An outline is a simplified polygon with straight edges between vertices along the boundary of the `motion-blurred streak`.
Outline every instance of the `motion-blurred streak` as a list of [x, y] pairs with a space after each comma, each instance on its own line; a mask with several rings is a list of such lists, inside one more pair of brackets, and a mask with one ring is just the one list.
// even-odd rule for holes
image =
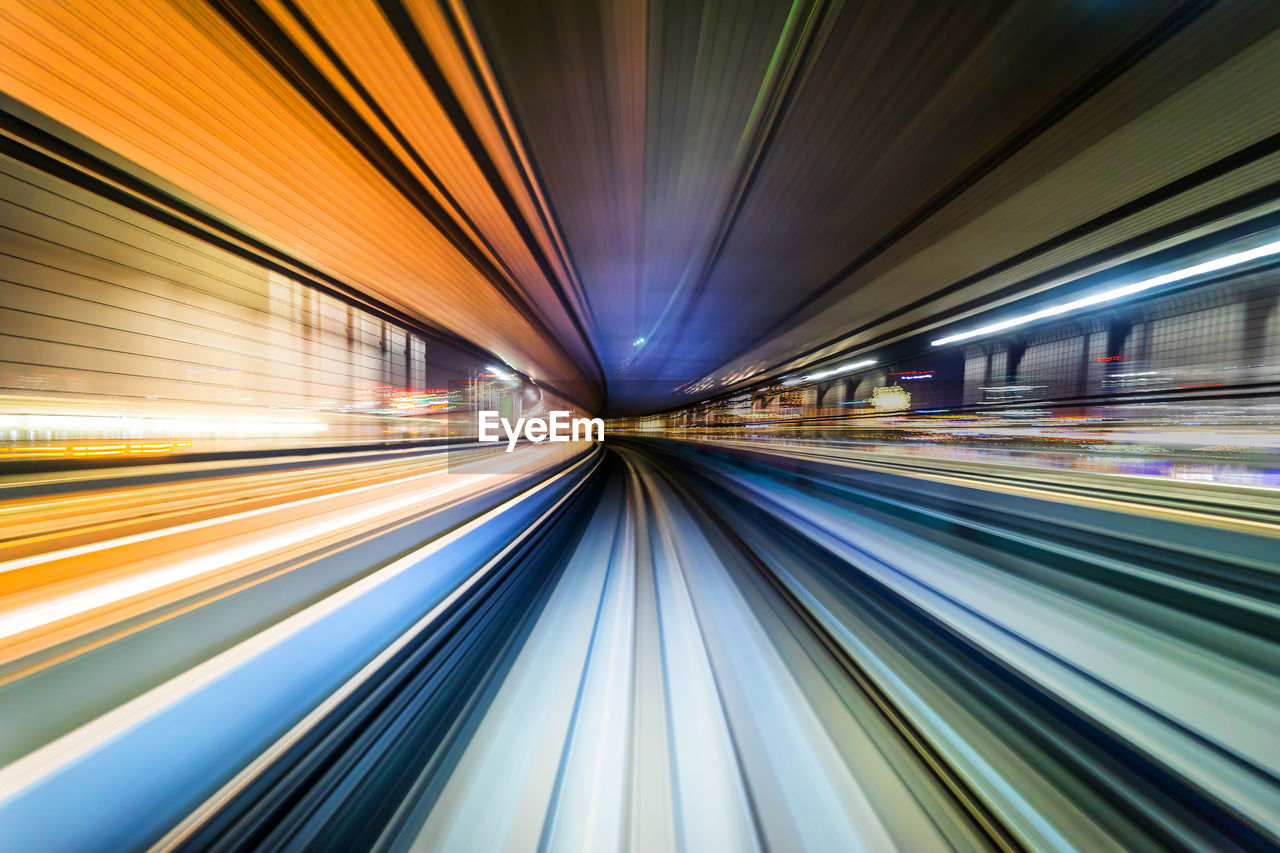
[[[707, 0], [104, 0], [0, 2], [0, 853], [144, 850], [535, 851], [1280, 851], [1280, 55], [1280, 4], [1240, 0], [969, 0]], [[541, 442], [533, 426], [559, 414], [611, 417], [607, 441]], [[527, 428], [517, 447], [480, 443], [491, 413]]]
[[[1279, 756], [1270, 746], [1280, 688], [1274, 664], [1277, 610], [1275, 541], [1280, 529], [1217, 533], [1176, 520], [1027, 500], [1005, 501], [974, 491], [894, 476], [810, 470], [795, 485], [779, 482], [773, 468], [758, 462], [716, 462], [678, 451], [682, 464], [699, 467], [736, 497], [728, 507], [754, 507], [735, 527], [848, 653], [870, 670], [1014, 831], [1032, 847], [1134, 848], [1150, 844], [1198, 848], [1275, 845], [1280, 826]], [[770, 535], [780, 524], [807, 559], [769, 557]], [[918, 636], [878, 633], [875, 624], [894, 610]], [[1042, 763], [1033, 771], [1024, 764], [1034, 754]]]
[[1260, 499], [1243, 527], [1224, 510], [1220, 486], [1183, 487], [1177, 507], [1134, 483], [971, 463], [938, 474], [916, 465], [880, 466], [833, 448], [628, 439], [548, 476], [442, 536], [266, 624], [243, 639], [10, 763], [0, 773], [0, 832], [62, 850], [88, 845], [279, 849], [324, 845], [353, 849], [789, 849], [1009, 850], [1268, 849], [1280, 846], [1280, 758], [1269, 735], [1280, 721], [1278, 516]]
[[[547, 533], [555, 541], [577, 543], [542, 555], [545, 590], [525, 597], [515, 643], [502, 649], [500, 663], [477, 664], [483, 649], [445, 646], [431, 659], [391, 666], [380, 674], [388, 700], [354, 702], [322, 724], [332, 733], [275, 758], [280, 766], [221, 806], [188, 841], [272, 847], [317, 843], [396, 849], [613, 849], [668, 849], [726, 845], [736, 849], [985, 849], [986, 835], [948, 796], [944, 787], [841, 671], [838, 662], [753, 565], [705, 518], [698, 524], [664, 472], [642, 457], [613, 458], [596, 505], [560, 522], [573, 534]], [[516, 590], [494, 588], [489, 609], [509, 609], [518, 600]], [[477, 613], [475, 632], [492, 634], [488, 619]], [[460, 718], [447, 726], [441, 716], [451, 707]], [[471, 694], [456, 692], [470, 677]]]
[[[567, 454], [548, 448], [523, 450], [497, 460], [460, 446], [447, 451], [374, 453], [291, 469], [278, 460], [270, 472], [200, 478], [201, 466], [165, 466], [116, 477], [128, 484], [69, 494], [61, 476], [31, 477], [0, 492], [36, 493], [48, 481], [60, 490], [47, 496], [0, 501], [1, 556], [24, 555], [5, 562], [0, 578], [0, 622], [9, 632], [0, 645], [0, 706], [7, 722], [0, 739], [0, 759], [10, 760], [156, 685], [302, 606], [365, 576], [377, 566], [516, 495], [566, 463]], [[71, 686], [78, 701], [58, 704], [57, 697]]]
[[690, 446], [734, 456], [766, 460], [789, 469], [884, 473], [989, 490], [1008, 495], [1039, 498], [1182, 521], [1197, 525], [1192, 535], [1184, 537], [1183, 548], [1196, 549], [1195, 541], [1206, 536], [1203, 525], [1273, 535], [1280, 524], [1280, 493], [1265, 486], [1215, 480], [1212, 469], [1192, 468], [1195, 479], [1181, 479], [1164, 476], [1158, 468], [1150, 473], [1133, 473], [1124, 464], [1082, 454], [1060, 453], [1079, 467], [1055, 467], [1053, 454], [1026, 452], [1014, 455], [978, 448], [912, 448], [909, 453], [891, 446], [850, 446], [845, 443], [779, 440], [763, 442], [732, 439], [700, 439]]
[[233, 501], [213, 502], [207, 484], [184, 497], [195, 506], [179, 509], [172, 493], [182, 488], [160, 487], [126, 494], [127, 507], [117, 506], [118, 494], [99, 495], [96, 501], [76, 501], [70, 520], [53, 510], [67, 499], [15, 504], [0, 528], [8, 536], [0, 549], [0, 663], [164, 605], [168, 603], [251, 575], [267, 567], [335, 546], [341, 542], [492, 488], [506, 476], [529, 474], [537, 464], [524, 453], [485, 466], [483, 473], [468, 474], [458, 458], [449, 467], [442, 452], [425, 465], [402, 459], [364, 464], [365, 471], [346, 466], [336, 477], [310, 470], [302, 483], [275, 475], [254, 493], [255, 482], [236, 482]]
[[[127, 169], [161, 184], [160, 192], [196, 200], [197, 209], [219, 223], [265, 243], [300, 264], [496, 353], [527, 372], [568, 382], [600, 379], [571, 305], [556, 299], [565, 270], [533, 259], [545, 255], [551, 236], [532, 233], [523, 219], [534, 207], [505, 148], [493, 144], [468, 152], [469, 119], [487, 125], [481, 134], [493, 141], [495, 116], [474, 110], [478, 94], [463, 95], [472, 111], [451, 117], [440, 108], [439, 97], [457, 97], [446, 87], [433, 94], [376, 4], [320, 5], [306, 9], [280, 4], [164, 4], [113, 3], [85, 11], [56, 4], [10, 4], [0, 14], [0, 89], [61, 125], [59, 135], [83, 134], [128, 161]], [[417, 24], [430, 34], [428, 55], [442, 56], [458, 86], [461, 49], [446, 33], [431, 3]], [[503, 163], [486, 175], [476, 162], [496, 157]], [[286, 28], [276, 40], [253, 25], [271, 29], [274, 19]], [[397, 138], [387, 138], [392, 118], [402, 119]], [[519, 196], [505, 210], [497, 196]], [[288, 144], [291, 156], [277, 157], [279, 144]]]
[[[533, 447], [512, 455], [513, 475], [472, 496], [479, 474], [449, 473], [469, 497], [357, 531], [333, 554], [298, 563], [274, 551], [275, 581], [233, 584], [168, 612], [159, 601], [141, 619], [12, 659], [0, 691], [6, 765], [0, 772], [0, 837], [45, 849], [127, 848], [280, 849], [326, 845], [350, 849], [795, 849], [1003, 850], [1268, 849], [1280, 846], [1280, 756], [1270, 735], [1280, 720], [1278, 511], [1270, 491], [1001, 465], [892, 457], [805, 443], [621, 439], [586, 458], [535, 461]], [[431, 475], [432, 454], [391, 451], [318, 465], [184, 482], [181, 465], [137, 475], [131, 491], [49, 492], [9, 515], [29, 569], [55, 564], [64, 544], [97, 555], [185, 537], [205, 521], [234, 528], [244, 513], [289, 514], [288, 530], [314, 525], [289, 513], [290, 504], [354, 492], [398, 501]]]
[[[212, 657], [0, 769], [0, 835], [20, 846], [78, 850], [90, 846], [130, 847], [152, 842], [224, 784], [240, 785], [261, 751], [303, 736], [331, 704], [355, 690], [405, 643], [449, 614], [470, 588], [480, 583], [552, 513], [580, 489], [596, 459], [590, 455], [387, 564], [319, 598]], [[55, 828], [45, 818], [56, 812], [66, 818]], [[99, 797], [93, 792], [110, 783], [111, 797]], [[119, 814], [138, 815], [139, 821], [119, 822]]]
[[[697, 848], [699, 839], [736, 839], [731, 846], [796, 849], [982, 847], [1097, 850], [1265, 848], [1280, 839], [1280, 757], [1265, 744], [1277, 721], [1275, 541], [1280, 529], [1199, 529], [1185, 513], [1162, 518], [1138, 498], [1105, 509], [1052, 496], [1011, 503], [998, 480], [974, 488], [892, 474], [861, 475], [831, 464], [778, 475], [785, 453], [718, 458], [707, 446], [627, 446], [629, 522], [607, 501], [588, 524], [581, 569], [569, 572], [449, 774], [425, 789], [420, 827], [405, 827], [419, 849], [529, 847], [609, 833], [602, 843], [637, 849]], [[627, 780], [628, 790], [583, 807], [558, 793], [584, 753]], [[589, 695], [598, 636], [615, 637], [630, 633], [629, 651], [600, 652], [616, 667], [630, 661], [630, 679], [609, 679], [606, 696]], [[590, 716], [603, 707], [630, 708], [609, 740]], [[618, 602], [607, 572], [620, 572], [634, 592]], [[875, 757], [855, 750], [867, 737], [877, 744]], [[589, 596], [572, 609], [557, 597]], [[614, 556], [591, 556], [613, 540]]]

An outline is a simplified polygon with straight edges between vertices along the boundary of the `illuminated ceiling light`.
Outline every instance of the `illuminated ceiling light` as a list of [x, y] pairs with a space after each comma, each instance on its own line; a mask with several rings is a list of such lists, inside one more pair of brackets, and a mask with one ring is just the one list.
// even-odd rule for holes
[[931, 346], [939, 346], [980, 337], [1096, 305], [1113, 301], [1158, 287], [1185, 280], [1192, 277], [1225, 269], [1263, 258], [1280, 254], [1280, 240], [1254, 248], [1227, 255], [1198, 264], [1054, 306], [994, 323], [964, 332], [949, 335], [931, 342]]
[[802, 380], [807, 381], [820, 379], [849, 372], [863, 368], [873, 366], [877, 363], [875, 359], [867, 359], [851, 363], [816, 373], [803, 376]]

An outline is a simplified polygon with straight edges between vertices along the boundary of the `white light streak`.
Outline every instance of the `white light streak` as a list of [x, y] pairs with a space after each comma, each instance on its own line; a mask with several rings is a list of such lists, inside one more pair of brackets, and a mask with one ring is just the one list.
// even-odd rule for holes
[[232, 417], [206, 420], [175, 418], [104, 415], [67, 415], [20, 414], [16, 415], [0, 415], [0, 429], [24, 432], [48, 432], [78, 436], [132, 437], [251, 436], [306, 436], [328, 431], [328, 423], [311, 420], [270, 420]]
[[866, 359], [848, 364], [811, 374], [806, 375], [801, 378], [805, 381], [809, 381], [821, 379], [841, 374], [868, 367], [873, 366], [877, 363], [875, 359]]
[[935, 347], [988, 335], [1041, 320], [1120, 299], [1158, 287], [1236, 266], [1255, 260], [1280, 254], [1280, 241], [1275, 241], [1255, 248], [1227, 255], [1167, 273], [1026, 314], [1014, 317], [964, 332], [954, 334], [932, 341], [931, 345]]

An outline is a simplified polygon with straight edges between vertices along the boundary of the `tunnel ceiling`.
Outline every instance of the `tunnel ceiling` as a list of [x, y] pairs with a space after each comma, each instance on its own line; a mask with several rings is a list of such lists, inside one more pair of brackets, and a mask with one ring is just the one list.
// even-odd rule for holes
[[[1206, 179], [1183, 191], [1178, 211], [1156, 210], [1161, 190], [1278, 131], [1276, 111], [1256, 107], [1277, 82], [1276, 5], [1242, 2], [821, 2], [574, 2], [381, 0], [377, 3], [215, 1], [207, 5], [103, 3], [86, 15], [48, 4], [6, 8], [0, 88], [239, 228], [423, 321], [468, 338], [540, 381], [577, 387], [583, 403], [618, 413], [651, 410], [718, 392], [786, 363], [902, 330], [928, 328], [1006, 284], [1215, 202], [1224, 192]], [[1206, 111], [1235, 109], [1251, 121], [1197, 122]], [[1242, 176], [1231, 192], [1274, 173]]]
[[[662, 406], [683, 385], [699, 398], [869, 321], [888, 318], [972, 271], [1016, 252], [1035, 238], [1012, 227], [1050, 213], [1054, 230], [1078, 216], [1079, 191], [1019, 203], [1019, 222], [972, 236], [964, 247], [885, 287], [876, 277], [972, 223], [1147, 109], [1220, 57], [1204, 56], [1171, 74], [1168, 64], [1189, 28], [1209, 28], [1233, 49], [1253, 34], [1228, 33], [1222, 22], [1241, 23], [1207, 4], [1056, 2], [776, 2], [498, 3], [476, 0], [469, 10], [523, 132], [594, 312], [597, 348], [612, 380], [610, 402], [634, 410]], [[1071, 128], [1062, 125], [1088, 101], [1106, 100], [1108, 87], [1122, 91]], [[1142, 64], [1162, 49], [1161, 73], [1148, 73]], [[1134, 165], [1118, 155], [1116, 168]]]

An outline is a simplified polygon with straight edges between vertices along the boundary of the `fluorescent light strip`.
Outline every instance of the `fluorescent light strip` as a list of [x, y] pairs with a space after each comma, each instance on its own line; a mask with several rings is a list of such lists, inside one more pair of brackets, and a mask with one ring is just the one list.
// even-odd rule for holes
[[979, 337], [1096, 305], [1121, 299], [1150, 289], [1236, 266], [1258, 259], [1280, 254], [1280, 240], [1251, 249], [1227, 255], [1185, 268], [1023, 315], [1011, 318], [964, 332], [954, 334], [932, 341], [931, 345], [935, 347]]
[[848, 364], [816, 373], [803, 376], [802, 380], [807, 381], [820, 379], [849, 372], [863, 368], [873, 366], [877, 363], [875, 359], [867, 359], [860, 361]]

